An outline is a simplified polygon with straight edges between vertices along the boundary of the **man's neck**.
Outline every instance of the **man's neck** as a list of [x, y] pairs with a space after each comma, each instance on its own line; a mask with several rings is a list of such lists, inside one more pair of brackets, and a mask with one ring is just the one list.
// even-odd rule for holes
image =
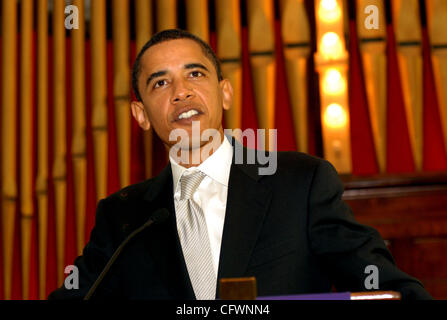
[[223, 129], [218, 131], [218, 135], [212, 136], [209, 140], [199, 147], [195, 148], [191, 148], [187, 150], [183, 150], [183, 152], [187, 152], [188, 156], [187, 157], [188, 161], [180, 161], [185, 158], [179, 157], [178, 164], [186, 168], [198, 166], [211, 156], [222, 144], [225, 138], [224, 134]]

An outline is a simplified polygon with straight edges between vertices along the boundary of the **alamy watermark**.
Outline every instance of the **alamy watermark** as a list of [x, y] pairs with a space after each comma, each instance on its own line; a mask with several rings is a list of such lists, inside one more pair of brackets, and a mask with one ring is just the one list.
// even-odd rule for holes
[[[213, 128], [206, 129], [200, 132], [200, 121], [192, 121], [191, 134], [186, 130], [182, 128], [178, 128], [171, 131], [169, 137], [169, 141], [176, 142], [171, 148], [169, 154], [177, 163], [199, 165], [205, 159], [219, 148], [221, 142], [220, 140], [221, 136], [219, 131]], [[234, 152], [235, 164], [253, 164], [258, 163], [261, 165], [258, 169], [259, 175], [271, 175], [275, 173], [277, 168], [277, 153], [275, 152], [277, 141], [277, 129], [269, 129], [268, 132], [269, 137], [268, 142], [270, 146], [269, 150], [266, 150], [266, 129], [256, 129], [256, 135], [254, 130], [250, 128], [243, 131], [240, 129], [225, 129], [224, 134], [228, 136], [240, 137], [241, 142], [245, 139], [248, 146], [256, 146], [256, 149], [252, 148], [247, 148], [245, 152], [241, 143], [235, 143]]]
[[64, 22], [65, 28], [69, 30], [74, 29], [79, 29], [79, 10], [77, 6], [75, 5], [67, 5], [64, 11], [67, 16]]
[[364, 273], [369, 275], [365, 278], [364, 283], [365, 289], [369, 290], [374, 289], [379, 289], [379, 271], [377, 266], [375, 265], [369, 265], [365, 267]]
[[64, 281], [64, 286], [67, 290], [78, 289], [79, 289], [79, 269], [74, 265], [67, 265], [64, 270], [64, 274], [68, 274]]
[[365, 7], [364, 12], [364, 13], [369, 15], [365, 18], [364, 23], [365, 28], [369, 30], [374, 29], [379, 29], [379, 10], [377, 6], [375, 5], [369, 5]]

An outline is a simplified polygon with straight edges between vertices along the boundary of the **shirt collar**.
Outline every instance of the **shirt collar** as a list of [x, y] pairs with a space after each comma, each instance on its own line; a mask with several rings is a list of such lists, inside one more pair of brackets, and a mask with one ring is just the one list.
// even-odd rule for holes
[[180, 178], [185, 171], [193, 171], [198, 170], [202, 172], [214, 180], [218, 182], [228, 188], [229, 175], [232, 162], [233, 153], [233, 149], [227, 137], [225, 137], [222, 143], [219, 147], [214, 153], [198, 166], [187, 168], [180, 165], [170, 156], [169, 159], [171, 164], [171, 168], [173, 177], [173, 186], [175, 191]]

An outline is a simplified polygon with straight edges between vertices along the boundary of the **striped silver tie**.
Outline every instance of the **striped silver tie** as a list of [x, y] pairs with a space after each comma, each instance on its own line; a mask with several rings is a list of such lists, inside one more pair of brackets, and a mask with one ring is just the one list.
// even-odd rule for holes
[[211, 299], [215, 299], [216, 281], [216, 276], [213, 267], [210, 245], [205, 217], [202, 210], [192, 198], [193, 194], [206, 175], [199, 171], [196, 171], [188, 175], [183, 174], [180, 180], [181, 194], [177, 213], [177, 226], [180, 240], [188, 271], [193, 288], [197, 299], [202, 300]]

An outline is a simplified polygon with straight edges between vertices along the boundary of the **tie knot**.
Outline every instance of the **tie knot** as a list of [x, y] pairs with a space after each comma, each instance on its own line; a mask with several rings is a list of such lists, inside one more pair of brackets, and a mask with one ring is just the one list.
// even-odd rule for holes
[[183, 200], [187, 199], [185, 200], [191, 199], [193, 194], [200, 184], [203, 179], [205, 178], [205, 174], [199, 171], [195, 171], [195, 172], [185, 175], [184, 173], [180, 179], [181, 193], [180, 199]]

